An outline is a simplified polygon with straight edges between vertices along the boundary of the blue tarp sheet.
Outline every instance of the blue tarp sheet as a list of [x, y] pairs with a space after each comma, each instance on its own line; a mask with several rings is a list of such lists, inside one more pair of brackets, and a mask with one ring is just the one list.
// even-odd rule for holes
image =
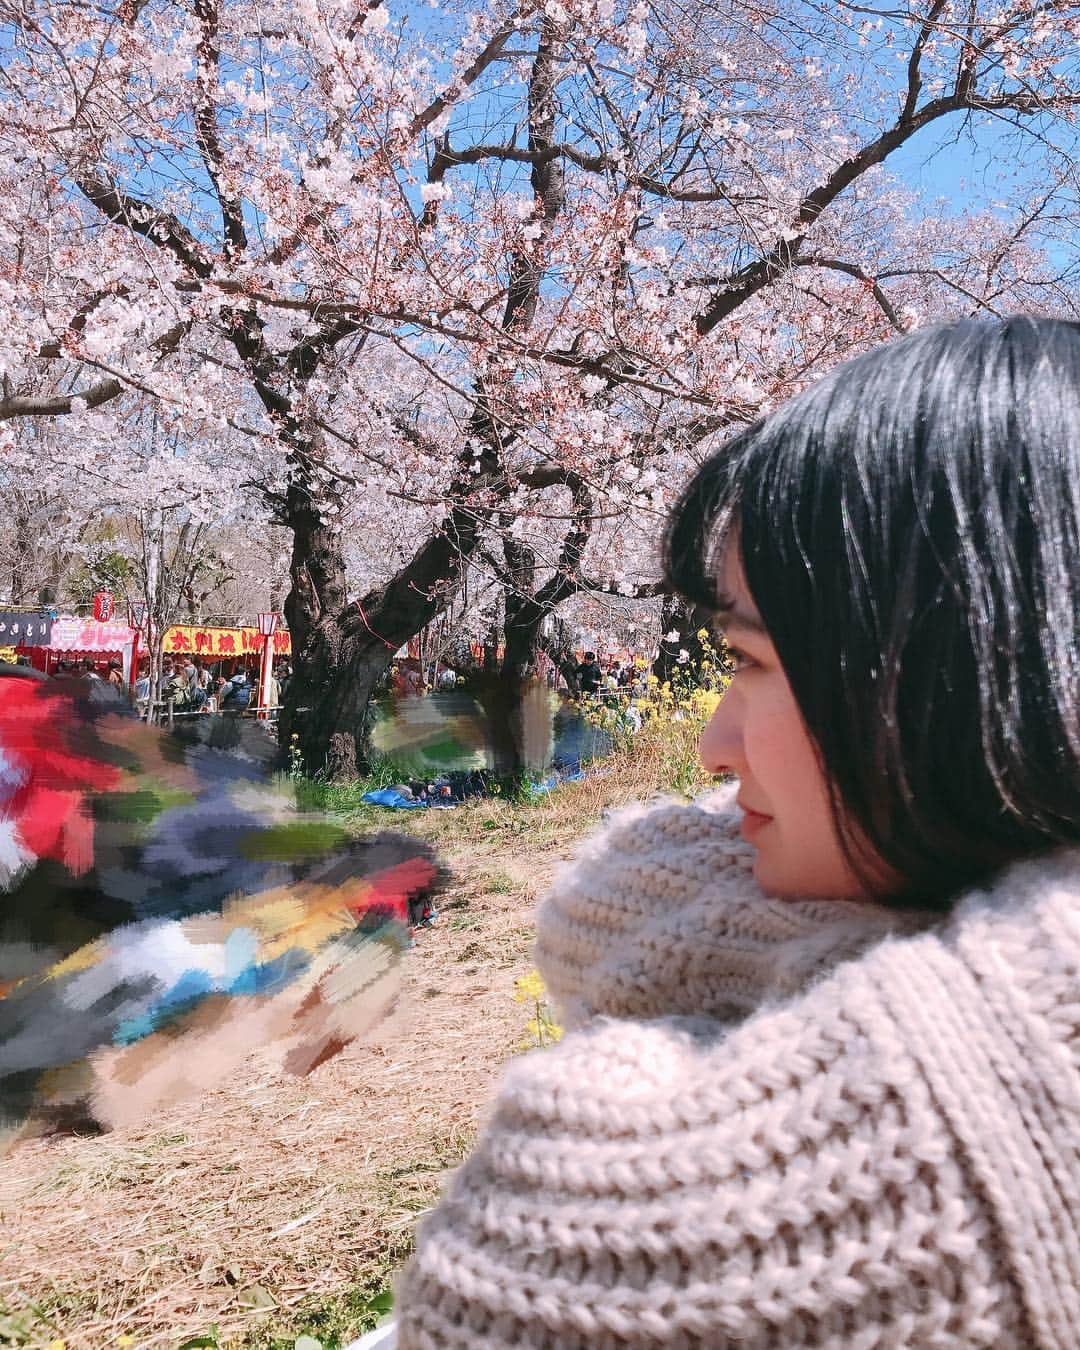
[[407, 809], [422, 808], [428, 805], [425, 801], [407, 798], [394, 789], [387, 788], [374, 790], [363, 794], [362, 800], [382, 806], [394, 809]]

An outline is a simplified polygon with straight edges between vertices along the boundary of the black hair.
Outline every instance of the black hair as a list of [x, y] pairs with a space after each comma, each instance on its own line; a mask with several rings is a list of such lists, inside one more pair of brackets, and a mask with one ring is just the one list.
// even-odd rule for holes
[[860, 839], [905, 880], [896, 902], [948, 904], [957, 891], [1016, 859], [1080, 840], [1080, 324], [1020, 317], [997, 322], [970, 321], [925, 328], [845, 364], [735, 437], [697, 471], [670, 519], [664, 548], [670, 587], [709, 610], [718, 608], [717, 578], [724, 548], [731, 541], [830, 783], [835, 821], [849, 859], [860, 871]]

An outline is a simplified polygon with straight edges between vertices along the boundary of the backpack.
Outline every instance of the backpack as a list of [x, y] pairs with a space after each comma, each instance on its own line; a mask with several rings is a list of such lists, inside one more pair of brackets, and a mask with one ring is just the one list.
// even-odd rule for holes
[[248, 707], [250, 699], [250, 687], [246, 682], [241, 684], [230, 682], [230, 686], [222, 698], [221, 707], [231, 709], [242, 710]]

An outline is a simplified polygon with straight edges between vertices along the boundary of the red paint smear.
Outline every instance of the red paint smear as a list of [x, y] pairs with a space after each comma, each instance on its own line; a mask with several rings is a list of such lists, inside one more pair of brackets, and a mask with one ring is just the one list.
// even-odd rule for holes
[[432, 885], [437, 875], [437, 868], [428, 858], [418, 857], [403, 862], [376, 874], [369, 879], [370, 890], [363, 902], [348, 907], [359, 916], [372, 909], [391, 910], [402, 923], [407, 922], [407, 902], [409, 897]]
[[119, 769], [73, 750], [68, 742], [79, 717], [69, 696], [37, 682], [11, 677], [0, 680], [0, 746], [13, 765], [26, 775], [26, 780], [0, 808], [5, 818], [14, 820], [21, 843], [36, 856], [57, 859], [76, 875], [89, 869], [93, 862], [93, 823], [88, 798], [91, 793], [113, 789], [121, 779]]

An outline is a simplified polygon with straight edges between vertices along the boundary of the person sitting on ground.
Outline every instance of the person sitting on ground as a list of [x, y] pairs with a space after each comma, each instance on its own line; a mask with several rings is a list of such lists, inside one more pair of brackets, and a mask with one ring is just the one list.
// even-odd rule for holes
[[668, 524], [665, 573], [670, 589], [716, 616], [734, 672], [699, 745], [705, 770], [738, 780], [693, 802], [631, 807], [586, 846], [539, 910], [536, 962], [565, 1033], [559, 1045], [512, 1059], [481, 1140], [417, 1232], [416, 1253], [397, 1289], [397, 1350], [791, 1350], [795, 1349], [1073, 1350], [1080, 1332], [1080, 324], [1020, 317], [921, 328], [847, 363], [734, 436], [697, 470]]

